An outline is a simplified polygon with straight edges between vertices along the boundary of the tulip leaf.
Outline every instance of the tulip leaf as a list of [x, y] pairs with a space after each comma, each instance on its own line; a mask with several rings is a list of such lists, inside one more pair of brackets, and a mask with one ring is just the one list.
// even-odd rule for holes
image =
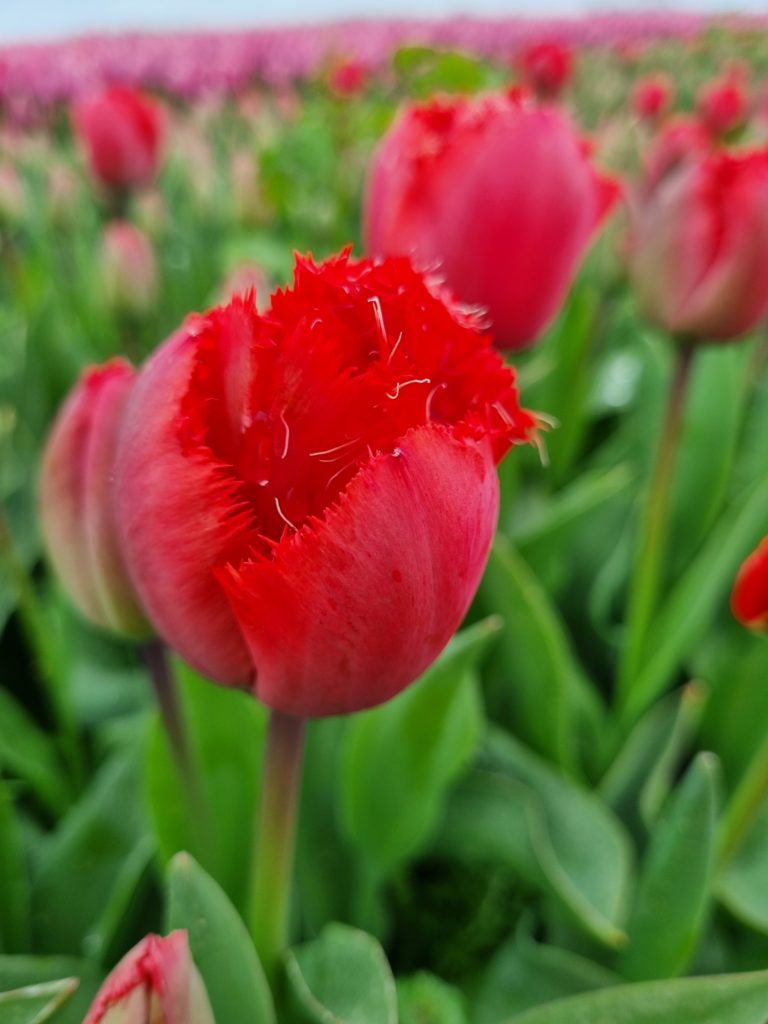
[[196, 761], [202, 804], [195, 812], [191, 811], [159, 720], [155, 722], [150, 736], [147, 760], [147, 782], [150, 810], [162, 858], [167, 862], [180, 850], [191, 850], [201, 864], [222, 886], [237, 907], [243, 906], [251, 856], [251, 839], [258, 802], [266, 716], [265, 709], [248, 694], [213, 685], [177, 662], [185, 719]]
[[670, 797], [662, 815], [655, 827], [641, 867], [637, 889], [627, 929], [629, 941], [619, 963], [621, 973], [632, 980], [671, 977], [682, 973], [690, 959], [704, 923], [709, 903], [716, 847], [717, 762], [712, 754], [700, 753], [692, 763], [679, 787]]
[[499, 648], [494, 659], [490, 697], [491, 704], [498, 707], [505, 721], [514, 721], [515, 730], [533, 749], [572, 772], [577, 764], [577, 724], [579, 719], [595, 718], [598, 713], [594, 696], [571, 650], [565, 627], [543, 588], [509, 542], [499, 534], [496, 539], [480, 592], [487, 606], [500, 611], [504, 624]]
[[220, 886], [187, 853], [179, 853], [172, 859], [167, 876], [166, 930], [187, 929], [193, 958], [203, 978], [210, 1000], [215, 1019], [228, 1024], [274, 1024], [276, 1017], [269, 988], [255, 949], [241, 918]]
[[80, 801], [71, 808], [42, 847], [32, 889], [33, 929], [37, 951], [78, 954], [83, 938], [100, 916], [111, 895], [123, 868], [123, 862], [146, 831], [141, 795], [138, 750], [115, 755], [103, 765]]
[[768, 934], [768, 805], [762, 810], [740, 848], [724, 869], [718, 881], [716, 889], [719, 900], [738, 920], [764, 934]]
[[131, 929], [144, 906], [142, 898], [148, 888], [153, 871], [156, 850], [153, 838], [144, 834], [131, 851], [126, 854], [102, 912], [83, 940], [83, 948], [89, 957], [103, 964], [115, 962], [130, 943]]
[[664, 688], [706, 630], [718, 605], [728, 593], [742, 558], [754, 547], [765, 531], [765, 509], [768, 505], [768, 479], [763, 479], [752, 486], [739, 502], [734, 503], [720, 519], [700, 552], [675, 586], [658, 614], [649, 634], [654, 637], [654, 649], [634, 683], [629, 697], [627, 713], [628, 718], [639, 715]]
[[505, 1024], [625, 1024], [764, 1024], [768, 1016], [768, 971], [648, 982], [620, 986], [556, 1001], [510, 1018]]
[[47, 810], [57, 815], [62, 813], [68, 801], [67, 787], [64, 782], [66, 775], [50, 741], [23, 708], [8, 691], [0, 687], [0, 768], [5, 773], [16, 777], [28, 784], [35, 795]]
[[485, 768], [469, 774], [453, 792], [437, 847], [442, 853], [475, 863], [507, 865], [529, 887], [553, 895], [585, 932], [610, 947], [619, 948], [625, 939], [622, 924], [631, 872], [631, 848], [622, 826], [601, 801], [577, 784], [560, 776], [554, 769], [508, 736], [495, 734], [484, 762]]
[[467, 1024], [465, 1001], [459, 990], [427, 972], [421, 972], [408, 978], [397, 980], [398, 1024]]
[[11, 785], [0, 780], [0, 951], [20, 953], [27, 951], [30, 942], [29, 909], [30, 898], [28, 877], [24, 854], [20, 824], [14, 805]]
[[437, 662], [416, 683], [385, 705], [354, 716], [347, 727], [342, 758], [341, 816], [346, 835], [363, 854], [372, 872], [383, 879], [424, 847], [435, 829], [449, 786], [472, 755], [479, 738], [481, 717], [477, 686], [472, 670], [490, 640], [499, 630], [499, 620], [492, 617], [465, 630], [455, 638]]
[[69, 978], [58, 981], [38, 984], [0, 994], [0, 1021], [4, 1024], [42, 1024], [52, 1018], [77, 988], [78, 983], [76, 978]]
[[621, 977], [584, 957], [566, 950], [535, 942], [525, 927], [520, 927], [517, 933], [496, 952], [481, 977], [473, 1003], [473, 1024], [497, 1024], [514, 1014], [567, 996], [615, 985], [621, 982]]
[[373, 937], [355, 928], [335, 923], [326, 926], [317, 939], [288, 951], [286, 964], [289, 989], [297, 1018], [307, 1024], [398, 1024], [397, 994], [394, 979], [381, 946]]
[[83, 1019], [103, 979], [101, 973], [96, 970], [92, 962], [69, 957], [41, 956], [0, 956], [0, 992], [53, 982], [63, 978], [76, 978], [80, 984], [56, 1015], [56, 1024], [82, 1024]]

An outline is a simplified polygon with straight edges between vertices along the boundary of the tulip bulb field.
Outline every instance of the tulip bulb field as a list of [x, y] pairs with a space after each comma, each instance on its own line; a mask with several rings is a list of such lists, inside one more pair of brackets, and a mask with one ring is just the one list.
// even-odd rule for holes
[[764, 1024], [768, 1017], [768, 21], [629, 14], [568, 21], [361, 22], [307, 29], [102, 37], [0, 49], [0, 1024]]

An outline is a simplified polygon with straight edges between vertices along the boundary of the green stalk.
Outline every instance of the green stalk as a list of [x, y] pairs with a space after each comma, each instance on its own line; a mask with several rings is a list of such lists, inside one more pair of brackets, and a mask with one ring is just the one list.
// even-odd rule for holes
[[280, 958], [288, 943], [290, 896], [305, 733], [305, 720], [271, 710], [269, 719], [263, 771], [261, 803], [256, 843], [249, 918], [252, 937], [267, 977], [274, 987]]
[[766, 738], [754, 754], [727, 807], [721, 823], [718, 845], [718, 859], [720, 868], [726, 865], [738, 851], [749, 832], [768, 795], [768, 738]]
[[690, 379], [694, 348], [689, 344], [677, 343], [676, 360], [668, 392], [666, 410], [640, 522], [639, 537], [630, 584], [623, 643], [618, 674], [617, 697], [620, 713], [626, 715], [627, 709], [640, 710], [632, 698], [632, 687], [641, 669], [650, 627], [657, 608], [657, 601], [662, 577], [668, 527], [670, 490], [678, 451], [686, 397]]

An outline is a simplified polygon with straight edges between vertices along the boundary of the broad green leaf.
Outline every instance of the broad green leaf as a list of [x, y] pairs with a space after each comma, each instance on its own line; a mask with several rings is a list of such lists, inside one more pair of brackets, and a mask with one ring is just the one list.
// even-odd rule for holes
[[650, 982], [621, 986], [557, 1001], [510, 1018], [505, 1024], [764, 1024], [768, 1016], [768, 971], [750, 973]]
[[751, 487], [742, 500], [730, 506], [718, 522], [700, 552], [671, 592], [649, 632], [654, 638], [654, 650], [634, 683], [628, 702], [627, 719], [639, 715], [664, 688], [706, 630], [718, 605], [729, 591], [738, 568], [746, 553], [754, 547], [765, 531], [765, 510], [768, 505], [768, 478]]
[[481, 711], [472, 668], [500, 626], [494, 617], [474, 625], [457, 636], [437, 662], [413, 685], [387, 704], [353, 717], [346, 730], [342, 758], [341, 819], [346, 834], [365, 858], [372, 871], [382, 879], [424, 847], [437, 824], [448, 787], [472, 755], [480, 734]]
[[44, 983], [8, 992], [0, 993], [0, 1023], [5, 1024], [42, 1024], [52, 1018], [77, 988], [77, 979], [70, 978], [59, 981]]
[[20, 825], [14, 805], [11, 785], [0, 781], [0, 952], [24, 953], [28, 950], [30, 941], [30, 901], [28, 873], [24, 855]]
[[4, 773], [18, 778], [27, 783], [46, 809], [56, 815], [62, 813], [68, 799], [65, 769], [59, 759], [51, 742], [22, 707], [7, 690], [0, 688], [0, 768]]
[[160, 721], [156, 720], [150, 735], [146, 768], [150, 811], [162, 858], [167, 862], [180, 850], [190, 850], [239, 908], [244, 905], [258, 802], [266, 715], [265, 709], [248, 694], [213, 685], [177, 662], [184, 715], [198, 767], [204, 806], [193, 815], [190, 811]]
[[653, 832], [641, 866], [638, 885], [627, 929], [629, 942], [619, 963], [620, 972], [626, 977], [635, 980], [669, 977], [682, 973], [690, 960], [704, 923], [710, 900], [716, 849], [717, 762], [713, 755], [702, 753], [697, 756], [677, 790], [673, 792]]
[[397, 996], [395, 982], [383, 951], [377, 941], [365, 932], [340, 924], [328, 924], [317, 939], [288, 951], [286, 963], [289, 990], [298, 1019], [309, 1024], [398, 1024]]
[[52, 835], [45, 840], [33, 884], [32, 898], [35, 947], [39, 952], [80, 953], [83, 938], [102, 913], [120, 876], [124, 862], [146, 831], [141, 795], [138, 750], [114, 756], [103, 765], [82, 798], [61, 821]]
[[738, 851], [727, 864], [718, 880], [716, 890], [719, 900], [738, 920], [760, 932], [768, 934], [768, 806], [765, 806]]
[[63, 978], [76, 978], [79, 983], [75, 991], [56, 1015], [54, 1024], [82, 1024], [83, 1019], [103, 979], [102, 973], [96, 969], [91, 962], [68, 957], [26, 956], [0, 956], [0, 992], [53, 982]]
[[624, 829], [602, 802], [582, 787], [560, 776], [555, 770], [508, 736], [494, 735], [486, 762], [490, 770], [472, 772], [458, 785], [449, 804], [438, 847], [446, 855], [473, 862], [505, 864], [532, 888], [553, 895], [584, 931], [606, 945], [619, 948], [624, 940], [622, 925], [631, 871], [631, 850]]
[[405, 979], [397, 979], [398, 1024], [467, 1024], [465, 1001], [459, 990], [427, 972], [421, 972]]
[[255, 949], [242, 920], [219, 885], [186, 853], [178, 853], [168, 868], [167, 887], [166, 930], [187, 929], [191, 952], [205, 983], [216, 1020], [230, 1024], [274, 1024], [276, 1018], [271, 995]]
[[497, 1024], [514, 1014], [571, 995], [619, 984], [622, 978], [596, 963], [569, 951], [535, 942], [525, 928], [521, 927], [515, 935], [496, 952], [481, 978], [473, 1004], [473, 1024]]
[[570, 647], [566, 629], [544, 590], [509, 542], [498, 534], [481, 587], [481, 596], [487, 608], [497, 610], [504, 620], [501, 641], [493, 661], [489, 697], [506, 721], [514, 722], [516, 731], [533, 749], [571, 772], [577, 765], [577, 726], [584, 723], [580, 714], [587, 706], [595, 717], [594, 695]]
[[397, 72], [406, 79], [410, 90], [416, 96], [429, 96], [440, 90], [471, 93], [477, 91], [487, 84], [489, 77], [487, 65], [482, 62], [462, 53], [436, 50], [426, 46], [409, 46], [398, 49], [393, 58], [393, 64]]

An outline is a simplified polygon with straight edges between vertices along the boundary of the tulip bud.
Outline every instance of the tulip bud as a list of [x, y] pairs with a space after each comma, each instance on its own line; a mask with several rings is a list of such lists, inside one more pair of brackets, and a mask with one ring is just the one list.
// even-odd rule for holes
[[664, 73], [640, 79], [636, 84], [632, 94], [632, 106], [635, 113], [640, 119], [651, 124], [656, 123], [667, 112], [671, 105], [674, 97], [674, 84]]
[[331, 92], [339, 98], [349, 98], [355, 96], [364, 91], [369, 79], [369, 73], [366, 67], [361, 61], [353, 59], [347, 59], [335, 64], [331, 69], [328, 76], [328, 85]]
[[40, 515], [43, 536], [50, 559], [68, 595], [83, 615], [97, 626], [128, 635], [147, 635], [148, 629], [125, 568], [117, 534], [113, 506], [113, 477], [116, 446], [125, 403], [135, 381], [135, 371], [124, 359], [113, 359], [102, 366], [87, 369], [68, 397], [54, 423], [43, 454], [40, 478]]
[[703, 125], [716, 137], [723, 137], [739, 129], [747, 118], [747, 98], [744, 87], [738, 75], [731, 73], [722, 78], [707, 83], [698, 94], [698, 112]]
[[735, 581], [731, 596], [731, 608], [734, 615], [741, 624], [751, 629], [768, 633], [768, 537], [765, 537], [754, 552], [748, 556], [740, 568]]
[[712, 153], [687, 161], [643, 194], [635, 207], [628, 254], [631, 274], [641, 306], [649, 317], [670, 333], [690, 341], [730, 340], [752, 329], [768, 313], [768, 151], [736, 155]]
[[377, 148], [367, 181], [364, 234], [368, 251], [375, 256], [409, 255], [420, 268], [436, 270], [461, 301], [487, 309], [496, 345], [520, 350], [533, 342], [558, 313], [593, 234], [619, 195], [618, 184], [596, 173], [584, 145], [566, 116], [556, 109], [533, 106], [519, 95], [444, 98], [405, 108]]
[[91, 172], [96, 180], [107, 189], [116, 191], [142, 187], [150, 183], [158, 170], [165, 133], [165, 117], [162, 108], [148, 96], [133, 88], [122, 86], [110, 86], [101, 92], [81, 100], [73, 108], [74, 128], [85, 151]]
[[130, 222], [114, 220], [105, 227], [102, 239], [102, 265], [105, 292], [109, 305], [115, 310], [133, 313], [145, 313], [154, 303], [157, 293], [157, 268], [154, 250], [151, 241], [142, 231]]
[[84, 1024], [208, 1024], [214, 1024], [213, 1012], [201, 977], [190, 955], [186, 930], [177, 930], [165, 937], [149, 935], [127, 953], [108, 976], [97, 995], [85, 1019]]
[[574, 68], [574, 56], [570, 49], [558, 43], [544, 41], [526, 47], [519, 56], [520, 71], [525, 82], [540, 99], [557, 99], [572, 79]]

